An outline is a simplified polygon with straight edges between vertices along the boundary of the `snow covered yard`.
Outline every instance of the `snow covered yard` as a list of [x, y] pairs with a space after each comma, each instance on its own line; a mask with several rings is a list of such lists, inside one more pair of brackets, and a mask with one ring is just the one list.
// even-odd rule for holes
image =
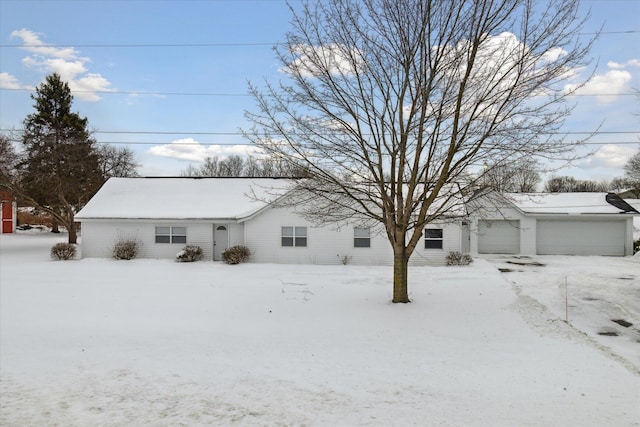
[[[418, 267], [410, 270], [411, 305], [390, 304], [390, 267], [374, 267], [245, 264], [234, 267], [210, 262], [186, 264], [162, 260], [121, 261], [90, 259], [61, 262], [49, 260], [49, 248], [65, 237], [44, 235], [2, 235], [0, 241], [0, 424], [10, 426], [39, 425], [354, 425], [621, 426], [640, 425], [640, 345], [637, 341], [640, 264], [631, 259], [548, 257], [541, 261], [545, 267], [511, 265], [515, 271], [500, 274], [494, 261], [478, 260], [471, 266], [450, 268]], [[569, 278], [570, 326], [564, 323], [563, 277], [569, 271], [582, 274], [583, 290]], [[622, 332], [618, 337], [593, 334], [604, 326]], [[626, 328], [605, 319], [624, 318], [635, 325]]]

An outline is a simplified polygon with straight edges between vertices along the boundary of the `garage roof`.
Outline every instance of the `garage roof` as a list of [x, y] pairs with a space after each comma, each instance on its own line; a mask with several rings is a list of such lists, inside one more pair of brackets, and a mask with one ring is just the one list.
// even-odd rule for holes
[[519, 193], [506, 196], [512, 201], [516, 207], [525, 213], [534, 214], [610, 214], [629, 213], [630, 211], [622, 206], [615, 206], [608, 201], [608, 193]]

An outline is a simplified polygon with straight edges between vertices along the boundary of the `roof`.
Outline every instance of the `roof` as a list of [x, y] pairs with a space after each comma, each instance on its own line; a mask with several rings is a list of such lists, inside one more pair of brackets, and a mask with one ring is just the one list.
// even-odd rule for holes
[[507, 195], [508, 199], [519, 209], [526, 214], [613, 214], [626, 213], [626, 211], [607, 202], [607, 193], [520, 193]]
[[76, 219], [172, 219], [243, 219], [266, 207], [270, 201], [285, 193], [291, 187], [291, 180], [270, 178], [159, 178], [110, 178], [80, 212], [76, 215]]

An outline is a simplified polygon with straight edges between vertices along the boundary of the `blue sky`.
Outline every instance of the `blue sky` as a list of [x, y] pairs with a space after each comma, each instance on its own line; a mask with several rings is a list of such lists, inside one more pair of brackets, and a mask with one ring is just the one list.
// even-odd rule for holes
[[[0, 0], [0, 129], [21, 128], [21, 121], [33, 111], [30, 92], [47, 75], [55, 71], [69, 81], [75, 97], [74, 110], [88, 118], [99, 142], [126, 143], [136, 152], [142, 176], [177, 175], [191, 163], [195, 165], [207, 156], [244, 153], [248, 143], [238, 133], [239, 128], [248, 128], [243, 111], [254, 108], [254, 102], [247, 94], [247, 82], [261, 83], [265, 78], [273, 82], [282, 77], [272, 49], [274, 43], [281, 41], [289, 28], [290, 12], [284, 0], [184, 0], [178, 1], [128, 0]], [[640, 139], [640, 97], [628, 95], [640, 87], [640, 0], [583, 0], [582, 11], [591, 10], [592, 16], [584, 32], [591, 33], [602, 27], [603, 32], [591, 53], [598, 66], [593, 81], [576, 100], [576, 110], [564, 129], [575, 132], [593, 131], [603, 122], [600, 132], [591, 139], [593, 156], [555, 173], [584, 179], [607, 180], [623, 174], [622, 165], [638, 150]], [[294, 8], [301, 3], [293, 0]]]

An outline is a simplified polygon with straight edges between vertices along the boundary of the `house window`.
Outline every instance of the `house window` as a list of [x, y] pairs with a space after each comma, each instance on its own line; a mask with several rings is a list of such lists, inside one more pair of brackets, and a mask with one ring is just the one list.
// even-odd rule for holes
[[370, 227], [354, 227], [354, 247], [359, 248], [357, 247], [366, 248], [370, 247]]
[[430, 228], [425, 230], [425, 249], [443, 249], [443, 229], [439, 228]]
[[291, 247], [307, 247], [307, 227], [300, 227], [286, 226], [281, 228], [281, 245]]
[[186, 244], [187, 240], [186, 235], [186, 227], [161, 226], [157, 226], [155, 229], [155, 243], [165, 243]]

